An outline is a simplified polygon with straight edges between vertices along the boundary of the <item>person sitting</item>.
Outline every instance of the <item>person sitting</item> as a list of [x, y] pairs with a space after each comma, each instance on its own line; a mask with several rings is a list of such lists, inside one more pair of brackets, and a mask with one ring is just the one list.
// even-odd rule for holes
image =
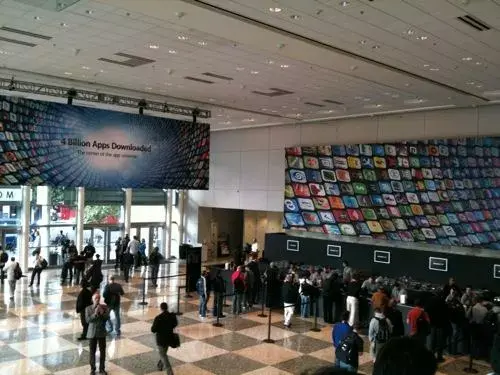
[[380, 351], [375, 362], [372, 375], [435, 375], [437, 368], [437, 363], [433, 354], [426, 348], [424, 344], [417, 340], [407, 337], [395, 338], [389, 341]]

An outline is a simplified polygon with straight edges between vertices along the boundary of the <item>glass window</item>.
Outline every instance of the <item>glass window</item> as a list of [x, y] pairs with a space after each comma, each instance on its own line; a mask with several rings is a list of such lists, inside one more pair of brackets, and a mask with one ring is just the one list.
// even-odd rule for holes
[[146, 223], [144, 222], [152, 223], [165, 223], [166, 219], [165, 205], [144, 206], [142, 205], [138, 206], [134, 204], [131, 208], [131, 223]]
[[84, 208], [84, 224], [102, 224], [115, 225], [123, 222], [122, 215], [123, 210], [121, 205], [86, 205]]

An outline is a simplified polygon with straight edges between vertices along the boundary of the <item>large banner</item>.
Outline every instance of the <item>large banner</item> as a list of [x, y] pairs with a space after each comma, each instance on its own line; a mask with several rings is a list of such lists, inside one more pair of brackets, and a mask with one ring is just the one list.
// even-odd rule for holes
[[401, 241], [420, 241], [433, 244], [491, 248], [500, 250], [500, 138], [472, 138], [468, 139], [435, 140], [382, 144], [363, 144], [286, 148], [287, 164], [284, 209], [284, 226], [291, 229], [349, 236], [359, 236]]
[[208, 189], [209, 167], [209, 125], [141, 115], [10, 97], [0, 96], [0, 185], [42, 185], [99, 188], [153, 188]]

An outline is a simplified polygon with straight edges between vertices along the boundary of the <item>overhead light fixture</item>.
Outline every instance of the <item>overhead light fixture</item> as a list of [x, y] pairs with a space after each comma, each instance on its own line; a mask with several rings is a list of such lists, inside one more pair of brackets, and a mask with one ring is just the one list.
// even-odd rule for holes
[[419, 40], [424, 41], [428, 39], [428, 37], [426, 36], [420, 36], [416, 38]]
[[183, 41], [190, 39], [186, 36], [180, 35], [176, 37], [178, 38], [176, 39]]
[[350, 4], [349, 1], [341, 1], [340, 4], [342, 7], [345, 7], [349, 5]]
[[81, 68], [84, 70], [90, 70], [91, 68], [87, 66], [82, 66]]
[[93, 10], [89, 9], [90, 10], [86, 10], [85, 13], [89, 15], [93, 14]]
[[265, 112], [269, 110], [266, 108], [261, 108], [261, 110]]
[[479, 65], [477, 66], [482, 65], [482, 62], [478, 62], [480, 61], [476, 62], [475, 61], [475, 65]]
[[102, 69], [101, 68], [100, 73], [104, 73], [106, 72]]
[[416, 32], [412, 29], [408, 29], [406, 32], [407, 35], [412, 35]]
[[471, 61], [474, 59], [471, 57], [464, 57], [463, 56], [462, 61]]
[[372, 49], [380, 49], [380, 46], [378, 45], [374, 45], [373, 44]]
[[69, 25], [63, 22], [59, 24], [61, 25], [59, 26], [63, 27], [67, 27]]
[[271, 65], [275, 64], [275, 61], [273, 60], [268, 60], [267, 63]]
[[287, 64], [281, 64], [280, 67], [284, 69], [288, 68], [290, 66]]
[[476, 88], [481, 88], [484, 86], [481, 84], [477, 85], [476, 84]]
[[469, 81], [465, 83], [468, 85], [473, 85], [477, 84], [473, 81]]
[[418, 98], [414, 98], [416, 99], [409, 99], [404, 101], [404, 104], [408, 105], [412, 105], [419, 104], [426, 102], [426, 100], [424, 99]]
[[231, 121], [224, 121], [226, 122], [221, 122], [218, 124], [225, 125], [230, 125], [231, 123]]
[[276, 7], [271, 7], [270, 6], [269, 11], [273, 13], [278, 13], [282, 11], [282, 8]]
[[294, 20], [297, 20], [301, 18], [299, 15], [294, 15], [296, 14], [290, 16], [290, 18]]
[[145, 87], [145, 89], [149, 91], [150, 90], [152, 90], [152, 87]]
[[255, 119], [253, 118], [246, 118], [248, 119], [243, 119], [243, 122], [255, 122]]
[[206, 46], [208, 43], [204, 41], [200, 41], [199, 40], [198, 45], [202, 46]]
[[164, 85], [168, 86], [172, 86], [172, 83], [169, 82], [165, 82]]
[[239, 71], [243, 71], [246, 69], [243, 67], [236, 67], [236, 70]]
[[423, 67], [426, 68], [430, 66], [429, 64], [424, 64]]
[[217, 101], [213, 98], [209, 98], [209, 102], [214, 102]]
[[364, 45], [368, 42], [365, 40], [361, 40], [360, 39], [359, 44]]
[[363, 101], [368, 102], [372, 100], [369, 98], [364, 98]]
[[169, 50], [169, 52], [168, 50], [169, 54], [177, 54], [177, 51], [175, 50]]
[[147, 46], [151, 49], [152, 49], [156, 50], [160, 48], [159, 44], [150, 44]]
[[64, 75], [70, 76], [74, 73], [69, 72], [64, 72]]
[[37, 16], [34, 16], [34, 20], [38, 21], [41, 20], [41, 17]]
[[430, 71], [439, 71], [440, 69], [435, 67], [434, 68], [430, 68]]
[[260, 74], [259, 73], [259, 71], [252, 70], [250, 73], [254, 75]]

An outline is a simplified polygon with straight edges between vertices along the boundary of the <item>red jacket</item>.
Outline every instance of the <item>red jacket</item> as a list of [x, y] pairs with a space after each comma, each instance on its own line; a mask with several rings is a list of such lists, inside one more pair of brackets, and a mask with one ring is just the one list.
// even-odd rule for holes
[[235, 270], [237, 271], [234, 271], [231, 277], [232, 284], [234, 285], [236, 279], [241, 279], [241, 280], [245, 286], [246, 287], [245, 279], [244, 275], [241, 271]]

